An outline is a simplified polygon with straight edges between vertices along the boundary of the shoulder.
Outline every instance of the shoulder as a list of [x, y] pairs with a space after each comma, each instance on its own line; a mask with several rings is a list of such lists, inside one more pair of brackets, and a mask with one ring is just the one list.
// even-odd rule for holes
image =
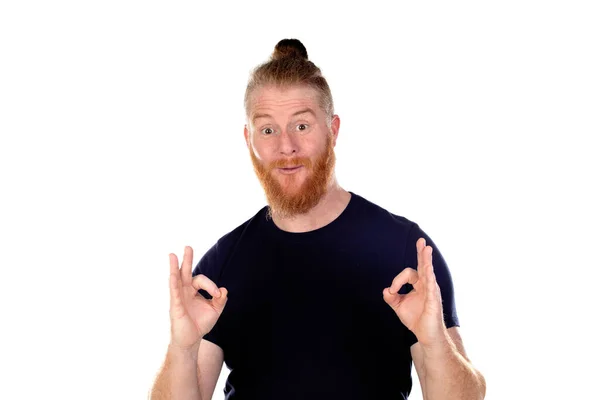
[[413, 221], [404, 216], [392, 212], [358, 194], [352, 193], [355, 197], [357, 201], [357, 215], [370, 222], [382, 225], [385, 228], [402, 230], [403, 231], [408, 232], [416, 229], [414, 228], [419, 226]]
[[353, 193], [356, 197], [357, 203], [356, 211], [357, 221], [359, 221], [359, 228], [371, 232], [368, 234], [381, 243], [387, 245], [403, 249], [403, 265], [415, 268], [417, 259], [416, 244], [419, 238], [424, 238], [428, 245], [432, 246], [434, 250], [434, 257], [445, 263], [436, 244], [417, 222], [402, 215], [392, 212], [373, 202]]
[[356, 201], [352, 221], [352, 234], [360, 240], [361, 245], [367, 247], [379, 255], [377, 257], [383, 257], [405, 266], [412, 266], [413, 249], [417, 240], [423, 234], [418, 224], [412, 220], [402, 215], [390, 211], [372, 201], [368, 200], [361, 196], [355, 195]]
[[253, 216], [239, 225], [235, 229], [220, 237], [215, 244], [209, 251], [220, 251], [224, 250], [227, 251], [236, 245], [236, 244], [247, 232], [256, 228], [260, 225], [262, 221], [266, 219], [266, 215], [267, 207], [263, 207]]
[[220, 266], [227, 262], [228, 257], [243, 237], [249, 232], [257, 228], [266, 217], [267, 206], [261, 209], [253, 216], [239, 225], [229, 232], [221, 236], [206, 252], [202, 257], [194, 269], [193, 276], [202, 273], [208, 276], [212, 279], [217, 277]]
[[[399, 252], [402, 266], [417, 269], [418, 263], [416, 244], [419, 238], [424, 238], [427, 244], [433, 248], [433, 266], [436, 279], [441, 291], [445, 323], [448, 328], [459, 325], [455, 304], [453, 280], [448, 265], [439, 248], [429, 235], [415, 222], [405, 217], [392, 213], [377, 205], [363, 198], [358, 196], [364, 215], [377, 221], [374, 226], [375, 228], [370, 235], [385, 248], [397, 248]], [[407, 285], [406, 290], [411, 290]]]

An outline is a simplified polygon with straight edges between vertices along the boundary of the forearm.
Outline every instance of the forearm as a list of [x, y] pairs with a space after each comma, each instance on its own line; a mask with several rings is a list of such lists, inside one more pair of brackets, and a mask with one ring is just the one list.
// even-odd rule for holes
[[198, 380], [198, 366], [197, 362], [198, 356], [198, 348], [196, 347], [189, 351], [182, 351], [170, 345], [169, 346], [164, 365], [157, 377], [151, 392], [151, 400], [202, 400]]
[[444, 341], [432, 348], [423, 348], [423, 366], [425, 384], [424, 387], [424, 399], [429, 400], [484, 400], [486, 387], [485, 380], [482, 374], [474, 368], [470, 362], [460, 354], [450, 337], [447, 334]]

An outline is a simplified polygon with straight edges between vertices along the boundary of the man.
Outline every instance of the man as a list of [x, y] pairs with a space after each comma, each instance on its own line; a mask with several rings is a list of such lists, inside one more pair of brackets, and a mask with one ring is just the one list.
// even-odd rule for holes
[[171, 339], [165, 363], [152, 390], [152, 399], [211, 399], [224, 360], [231, 370], [224, 391], [227, 399], [406, 399], [412, 387], [411, 367], [414, 360], [425, 400], [484, 399], [486, 381], [468, 360], [459, 333], [451, 278], [446, 263], [430, 238], [413, 222], [389, 212], [338, 185], [334, 172], [334, 152], [341, 120], [334, 112], [330, 90], [319, 69], [308, 58], [305, 47], [297, 40], [279, 41], [270, 61], [256, 68], [252, 75], [245, 96], [247, 120], [244, 135], [256, 173], [264, 189], [269, 205], [213, 245], [192, 272], [192, 248], [186, 247], [180, 270], [176, 255], [170, 254]]

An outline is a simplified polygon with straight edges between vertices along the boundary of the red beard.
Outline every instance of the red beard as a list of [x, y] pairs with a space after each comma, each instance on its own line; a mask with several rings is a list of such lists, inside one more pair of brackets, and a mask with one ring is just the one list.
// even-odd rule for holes
[[[325, 150], [313, 164], [309, 158], [294, 158], [286, 160], [277, 160], [265, 167], [250, 148], [250, 153], [255, 172], [265, 192], [268, 203], [270, 207], [269, 212], [270, 216], [274, 214], [283, 218], [287, 218], [306, 213], [318, 204], [321, 199], [326, 193], [332, 177], [335, 164], [335, 156], [332, 144], [332, 137], [328, 135]], [[280, 179], [275, 178], [273, 171], [277, 168], [293, 167], [302, 165], [309, 172], [304, 181], [300, 184], [297, 174], [284, 175], [280, 174]]]

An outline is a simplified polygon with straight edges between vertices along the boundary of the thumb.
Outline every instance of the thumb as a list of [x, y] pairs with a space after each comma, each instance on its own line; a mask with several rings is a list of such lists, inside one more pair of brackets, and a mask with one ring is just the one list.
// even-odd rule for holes
[[386, 303], [393, 309], [396, 310], [396, 309], [401, 302], [405, 295], [401, 295], [397, 293], [392, 293], [390, 292], [390, 288], [385, 288], [383, 291], [383, 298]]
[[228, 298], [228, 293], [227, 289], [223, 287], [224, 288], [218, 288], [219, 294], [221, 295], [217, 296], [219, 297], [213, 296], [212, 300], [213, 304], [220, 314], [223, 310], [227, 302]]

